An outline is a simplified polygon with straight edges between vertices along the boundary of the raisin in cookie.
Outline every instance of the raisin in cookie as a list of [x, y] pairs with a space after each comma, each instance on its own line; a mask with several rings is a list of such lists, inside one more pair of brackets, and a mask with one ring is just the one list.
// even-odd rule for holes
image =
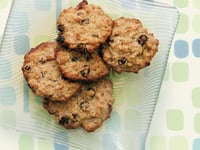
[[106, 14], [104, 12], [100, 7], [92, 4], [88, 4], [87, 1], [83, 0], [79, 5], [74, 8], [71, 7], [67, 9], [65, 9], [61, 12], [57, 22], [57, 27], [60, 32], [57, 41], [64, 45], [66, 45], [71, 49], [81, 48], [85, 49], [89, 52], [93, 52], [100, 44], [100, 43], [104, 43], [110, 35], [111, 34], [112, 26], [112, 19]]
[[44, 100], [43, 103], [44, 108], [47, 109], [50, 114], [54, 114], [58, 123], [68, 129], [72, 129], [77, 128], [81, 126], [82, 127], [87, 131], [90, 132], [95, 130], [101, 126], [106, 119], [110, 117], [110, 115], [114, 101], [114, 99], [112, 96], [112, 88], [113, 86], [111, 81], [106, 79], [102, 79], [97, 82], [87, 83], [89, 84], [84, 84], [79, 92], [69, 100], [65, 102], [56, 102], [50, 101], [47, 99]]
[[83, 51], [81, 52], [63, 48], [62, 46], [58, 47], [57, 46], [56, 59], [59, 69], [63, 75], [63, 76], [72, 80], [91, 81], [93, 81], [102, 78], [107, 75], [109, 74], [109, 69], [102, 59], [97, 53], [98, 52], [90, 53], [86, 52], [88, 51]]
[[24, 58], [24, 62], [22, 68], [23, 73], [25, 78], [27, 81], [29, 86], [36, 95], [48, 98], [50, 100], [63, 101], [68, 99], [74, 94], [81, 88], [81, 84], [77, 82], [72, 82], [67, 80], [63, 78], [59, 70], [58, 69], [57, 64], [55, 58], [55, 51], [57, 46], [57, 42], [44, 42], [46, 43], [42, 43], [36, 47], [31, 49], [30, 52], [27, 53]]
[[124, 72], [131, 72], [138, 73], [139, 70], [149, 65], [152, 58], [156, 53], [158, 49], [158, 46], [159, 42], [154, 36], [152, 33], [148, 33], [147, 29], [143, 27], [143, 26], [140, 20], [136, 19], [124, 18], [122, 17], [114, 21], [113, 26], [112, 34], [111, 34], [108, 45], [105, 46], [102, 52], [103, 52], [103, 58], [108, 65], [112, 66], [115, 71], [119, 73]]

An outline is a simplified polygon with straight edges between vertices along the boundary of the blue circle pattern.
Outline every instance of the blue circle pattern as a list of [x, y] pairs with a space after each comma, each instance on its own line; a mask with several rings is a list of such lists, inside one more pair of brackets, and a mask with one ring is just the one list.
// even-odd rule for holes
[[177, 58], [184, 58], [188, 56], [189, 51], [189, 47], [187, 41], [181, 40], [177, 40], [176, 42], [175, 40], [174, 47], [174, 53]]
[[57, 150], [68, 150], [68, 146], [67, 145], [57, 144], [59, 143], [54, 143], [54, 149]]
[[[69, 149], [68, 145], [60, 144], [56, 142], [54, 144], [54, 149], [57, 150], [68, 150]], [[60, 132], [56, 132], [54, 135], [55, 140], [58, 136], [59, 138], [61, 134], [68, 143], [68, 137], [67, 133]]]
[[0, 104], [7, 106], [10, 106], [15, 104], [16, 102], [16, 98], [15, 89], [12, 87], [2, 87], [4, 88], [0, 88], [0, 96], [1, 100], [0, 98]]
[[200, 39], [197, 39], [193, 40], [192, 44], [192, 48], [193, 54], [195, 57], [200, 57]]
[[43, 1], [39, 0], [35, 0], [34, 2], [36, 2], [34, 4], [36, 9], [40, 10], [41, 11], [47, 11], [51, 9], [51, 0], [41, 0]]
[[[189, 46], [187, 41], [183, 40], [176, 40], [174, 44], [174, 55], [178, 58], [186, 58], [189, 54]], [[199, 58], [200, 56], [200, 39], [194, 39], [192, 42], [192, 52], [195, 57]]]
[[193, 143], [193, 150], [199, 150], [200, 146], [200, 139], [195, 139]]
[[18, 35], [20, 36], [15, 36], [14, 41], [14, 47], [15, 53], [19, 55], [23, 55], [27, 53], [28, 52], [30, 48], [29, 37], [25, 35]]
[[20, 12], [15, 12], [15, 14], [13, 18], [12, 22], [14, 22], [14, 24], [12, 30], [15, 36], [16, 35], [13, 40], [14, 42], [14, 47], [15, 53], [19, 55], [23, 55], [29, 50], [30, 46], [29, 41], [29, 37], [25, 35], [28, 33], [29, 29], [29, 21], [28, 17], [29, 18], [27, 13], [26, 12], [18, 11]]

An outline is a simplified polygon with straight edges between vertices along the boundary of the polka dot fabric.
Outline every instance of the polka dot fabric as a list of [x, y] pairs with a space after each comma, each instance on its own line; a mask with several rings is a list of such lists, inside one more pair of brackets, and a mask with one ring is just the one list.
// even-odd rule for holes
[[[199, 0], [157, 0], [176, 6], [180, 13], [180, 17], [175, 36], [172, 43], [163, 81], [157, 105], [145, 145], [144, 144], [145, 135], [141, 134], [139, 138], [130, 132], [136, 133], [144, 127], [139, 125], [145, 119], [141, 112], [137, 111], [140, 107], [142, 102], [139, 98], [146, 95], [143, 92], [143, 87], [139, 88], [137, 85], [133, 85], [126, 83], [127, 89], [121, 88], [121, 84], [116, 85], [120, 87], [112, 93], [116, 97], [115, 108], [109, 121], [105, 123], [103, 129], [105, 134], [99, 136], [100, 131], [87, 135], [91, 142], [95, 144], [96, 148], [92, 147], [90, 149], [115, 150], [120, 150], [123, 148], [118, 145], [127, 145], [123, 149], [130, 150], [200, 150], [200, 82], [199, 78], [200, 74], [199, 68], [200, 60], [200, 5]], [[54, 124], [54, 120], [41, 107], [41, 98], [33, 95], [28, 88], [23, 78], [19, 73], [24, 54], [32, 47], [43, 41], [55, 40], [56, 34], [56, 20], [61, 10], [69, 5], [75, 6], [79, 0], [59, 0], [55, 1], [51, 0], [16, 0], [19, 7], [21, 4], [32, 5], [31, 10], [25, 7], [18, 11], [14, 11], [15, 15], [9, 17], [9, 21], [12, 22], [12, 28], [6, 28], [3, 43], [6, 43], [5, 49], [0, 52], [0, 144], [2, 149], [25, 150], [70, 150], [75, 142], [80, 141], [80, 144], [76, 146], [75, 150], [84, 149], [83, 145], [88, 140], [80, 136], [80, 132], [74, 131], [72, 136], [71, 132], [59, 132], [64, 130]], [[141, 6], [135, 5], [130, 5], [133, 0], [110, 0], [110, 4], [114, 2], [115, 6], [128, 10], [122, 14], [129, 18], [129, 12]], [[0, 12], [4, 11], [9, 4], [9, 0], [0, 0]], [[143, 78], [147, 78], [152, 75], [152, 68], [147, 68], [141, 73]], [[132, 82], [140, 78], [136, 75], [129, 75], [127, 80]], [[46, 18], [55, 24], [49, 24], [45, 28], [41, 28], [41, 23], [45, 24]], [[116, 19], [120, 12], [108, 12], [110, 16]], [[31, 130], [26, 130], [30, 124], [34, 125]], [[142, 146], [133, 145], [133, 141], [141, 144]], [[42, 130], [40, 126], [44, 126], [50, 130]], [[122, 77], [118, 76], [115, 79], [122, 81]], [[151, 12], [151, 8], [145, 7], [144, 9]], [[2, 32], [0, 33], [0, 40], [3, 36]], [[13, 57], [13, 61], [10, 61], [9, 57]], [[40, 135], [41, 131], [43, 136], [34, 136]], [[152, 25], [152, 29], [157, 27]], [[50, 140], [45, 140], [51, 136]], [[65, 144], [69, 142], [73, 145]], [[26, 117], [32, 114], [32, 117]], [[106, 8], [105, 4], [101, 4]], [[37, 32], [33, 31], [37, 28]], [[14, 82], [15, 86], [11, 86]], [[27, 122], [22, 124], [19, 122]], [[13, 39], [11, 42], [9, 38]], [[129, 106], [133, 106], [135, 109]]]
[[200, 1], [196, 0], [167, 0], [167, 2], [172, 4], [179, 10], [180, 14], [180, 19], [170, 52], [168, 64], [165, 74], [164, 82], [161, 91], [158, 104], [151, 128], [149, 134], [147, 141], [146, 150], [200, 150], [200, 141], [199, 137], [200, 131], [200, 82], [199, 77], [200, 73], [199, 69], [200, 59], [200, 27]]

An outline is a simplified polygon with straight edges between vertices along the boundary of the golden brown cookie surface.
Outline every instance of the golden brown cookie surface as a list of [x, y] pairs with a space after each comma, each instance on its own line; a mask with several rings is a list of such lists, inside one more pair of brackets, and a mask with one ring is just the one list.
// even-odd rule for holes
[[51, 100], [62, 101], [66, 100], [69, 98], [80, 89], [81, 85], [80, 83], [76, 82], [72, 82], [68, 80], [62, 78], [62, 76], [59, 70], [58, 69], [57, 64], [55, 58], [55, 50], [57, 46], [57, 42], [44, 42], [46, 43], [42, 43], [36, 47], [31, 49], [25, 56], [24, 58], [24, 62], [22, 68], [23, 73], [25, 78], [26, 79], [29, 86], [36, 95], [40, 96], [45, 97]]
[[90, 81], [94, 81], [100, 79], [109, 74], [109, 70], [107, 66], [104, 62], [102, 58], [96, 53], [98, 52], [88, 53], [87, 51], [79, 52], [72, 50], [66, 49], [60, 46], [60, 47], [57, 48], [56, 56], [56, 60], [58, 64], [59, 69], [63, 75], [64, 76], [72, 80]]
[[82, 1], [78, 6], [74, 8], [72, 7], [65, 9], [61, 12], [57, 22], [57, 27], [60, 32], [58, 37], [57, 40], [58, 41], [62, 44], [67, 45], [70, 49], [83, 48], [87, 50], [89, 52], [93, 52], [100, 44], [105, 42], [110, 35], [112, 28], [112, 19], [106, 14], [104, 12], [100, 7], [92, 4], [88, 4], [86, 1]]
[[158, 47], [159, 41], [154, 37], [152, 33], [148, 33], [147, 29], [143, 27], [143, 26], [140, 20], [137, 19], [125, 18], [122, 17], [114, 21], [112, 33], [110, 37], [109, 44], [104, 47], [103, 52], [103, 57], [106, 63], [110, 66], [112, 66], [115, 71], [119, 73], [124, 72], [131, 72], [138, 73], [139, 70], [149, 65], [152, 59], [152, 58], [156, 53], [158, 49]]
[[47, 109], [50, 114], [54, 114], [56, 117], [57, 122], [65, 127], [65, 128], [70, 129], [77, 128], [81, 126], [82, 127], [87, 131], [90, 132], [95, 130], [101, 126], [106, 119], [110, 117], [110, 115], [114, 101], [114, 99], [112, 96], [112, 90], [113, 86], [111, 81], [106, 79], [104, 79], [97, 82], [95, 82], [83, 85], [83, 86], [79, 92], [69, 100], [65, 102], [54, 102], [46, 100], [45, 99], [43, 105], [45, 109]]

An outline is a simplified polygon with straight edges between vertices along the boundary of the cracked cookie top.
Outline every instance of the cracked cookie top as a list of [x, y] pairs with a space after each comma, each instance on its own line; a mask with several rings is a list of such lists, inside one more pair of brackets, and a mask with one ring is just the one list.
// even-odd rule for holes
[[139, 70], [149, 65], [151, 61], [153, 56], [155, 55], [158, 50], [158, 46], [159, 42], [154, 36], [152, 33], [148, 33], [147, 29], [143, 26], [140, 20], [138, 19], [126, 18], [122, 17], [114, 21], [113, 26], [112, 34], [111, 35], [108, 44], [105, 45], [103, 51], [103, 58], [108, 65], [112, 67], [115, 71], [119, 73], [124, 72], [131, 72], [138, 73]]
[[59, 32], [59, 34], [57, 40], [59, 42], [63, 45], [67, 46], [71, 49], [81, 48], [85, 49], [89, 52], [94, 52], [97, 47], [102, 43], [103, 43], [107, 40], [111, 33], [112, 29], [112, 20], [100, 7], [93, 4], [88, 4], [87, 1], [83, 0], [82, 2], [78, 4], [75, 8], [72, 7], [65, 9], [61, 12], [59, 17], [57, 21], [57, 28]]
[[59, 69], [63, 75], [63, 76], [72, 80], [87, 81], [95, 81], [104, 77], [109, 74], [109, 69], [97, 52], [89, 53], [86, 51], [76, 51], [68, 49], [66, 49], [61, 46], [59, 47], [57, 47], [56, 58], [56, 60], [58, 64]]
[[110, 113], [112, 112], [113, 102], [114, 104], [114, 99], [112, 95], [112, 90], [113, 86], [111, 81], [107, 79], [102, 79], [97, 82], [89, 83], [84, 84], [79, 92], [69, 100], [65, 102], [56, 102], [50, 101], [47, 99], [44, 100], [43, 103], [44, 108], [48, 110], [49, 113], [55, 115], [56, 117], [56, 121], [61, 125], [68, 129], [72, 129], [80, 127], [84, 128], [86, 131], [90, 132], [95, 130], [101, 126], [106, 119], [110, 117]]
[[24, 57], [24, 62], [22, 68], [23, 73], [28, 85], [36, 95], [40, 96], [45, 97], [51, 100], [62, 101], [64, 101], [68, 99], [74, 94], [81, 88], [81, 84], [77, 82], [73, 82], [66, 79], [62, 77], [62, 75], [58, 69], [57, 64], [55, 58], [55, 51], [57, 46], [57, 42], [44, 42], [46, 43], [42, 43], [36, 47], [31, 49]]

